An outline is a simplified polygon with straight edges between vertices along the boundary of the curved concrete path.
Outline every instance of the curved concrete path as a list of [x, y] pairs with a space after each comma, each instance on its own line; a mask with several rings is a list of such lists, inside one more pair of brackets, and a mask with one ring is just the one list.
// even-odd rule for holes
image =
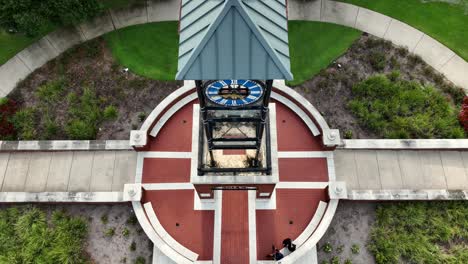
[[[338, 24], [354, 28], [391, 41], [396, 44], [406, 46], [411, 51], [421, 56], [424, 61], [442, 73], [450, 80], [468, 91], [468, 63], [444, 45], [420, 31], [406, 24], [392, 18], [361, 7], [334, 1], [324, 0], [303, 1], [299, 0], [288, 0], [289, 19], [296, 20], [318, 21]], [[11, 92], [19, 81], [23, 79], [32, 72], [74, 45], [97, 37], [114, 30], [133, 25], [161, 21], [174, 21], [179, 19], [179, 0], [162, 0], [154, 1], [148, 0], [146, 5], [115, 11], [108, 11], [102, 16], [73, 28], [63, 28], [49, 34], [16, 55], [0, 67], [0, 97], [5, 96]]]

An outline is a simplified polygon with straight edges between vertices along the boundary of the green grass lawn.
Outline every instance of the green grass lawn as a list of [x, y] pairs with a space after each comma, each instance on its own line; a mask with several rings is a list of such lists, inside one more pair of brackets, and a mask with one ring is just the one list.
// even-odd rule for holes
[[335, 59], [345, 52], [354, 41], [360, 36], [361, 32], [357, 30], [333, 24], [303, 21], [289, 21], [289, 39], [290, 45], [291, 67], [294, 77], [293, 81], [288, 82], [289, 85], [298, 85], [311, 78], [321, 70], [326, 67]]
[[114, 56], [120, 64], [127, 67], [132, 71], [140, 75], [151, 78], [161, 80], [174, 80], [177, 68], [178, 41], [177, 22], [162, 22], [133, 26], [112, 32], [104, 36]]
[[466, 0], [462, 1], [465, 5], [461, 4], [457, 5], [440, 2], [432, 2], [424, 3], [420, 0], [338, 0], [364, 7], [392, 17], [402, 21], [414, 27], [431, 36], [451, 49], [463, 58], [468, 61], [468, 14], [466, 10]]
[[468, 263], [468, 248], [466, 242], [468, 238], [468, 207], [466, 201], [431, 201], [429, 202], [412, 202], [382, 203], [378, 205], [376, 221], [371, 233], [371, 240], [368, 246], [375, 257], [377, 264], [404, 263], [451, 263], [455, 264]]
[[[135, 26], [112, 32], [106, 35], [105, 38], [115, 57], [119, 63], [129, 68], [136, 73], [150, 78], [162, 80], [173, 80], [176, 74], [177, 66], [178, 39], [176, 22], [162, 22]], [[292, 21], [289, 26], [290, 34], [291, 68], [296, 79], [289, 84], [296, 85], [308, 80], [344, 52], [361, 33], [356, 30], [337, 25], [316, 22]]]
[[0, 28], [0, 66], [6, 62], [20, 51], [28, 46], [40, 38], [41, 37], [31, 38], [26, 36], [22, 34], [10, 34]]

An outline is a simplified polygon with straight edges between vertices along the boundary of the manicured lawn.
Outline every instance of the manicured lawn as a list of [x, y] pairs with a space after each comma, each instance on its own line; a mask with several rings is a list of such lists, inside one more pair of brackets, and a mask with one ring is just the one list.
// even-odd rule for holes
[[31, 44], [35, 41], [41, 37], [31, 38], [26, 36], [22, 34], [10, 34], [1, 29], [0, 30], [0, 66], [6, 62], [11, 58], [17, 53]]
[[159, 80], [173, 80], [177, 70], [178, 41], [177, 22], [160, 22], [134, 26], [111, 32], [104, 36], [114, 56], [119, 63], [127, 67], [132, 71], [140, 75]]
[[462, 4], [457, 5], [440, 2], [427, 1], [427, 4], [420, 0], [338, 0], [364, 7], [392, 17], [402, 21], [412, 26], [433, 37], [454, 51], [463, 58], [468, 61], [468, 12], [466, 12], [467, 0], [462, 0]]
[[[176, 22], [162, 22], [135, 26], [112, 32], [106, 35], [105, 38], [114, 55], [119, 62], [136, 73], [150, 78], [162, 80], [173, 80], [177, 69], [178, 36]], [[322, 69], [326, 67], [336, 58], [346, 51], [349, 46], [359, 37], [360, 31], [336, 25], [316, 22], [293, 21], [289, 23], [290, 37], [291, 65], [295, 80], [289, 84], [297, 85], [312, 77]]]
[[303, 21], [289, 21], [289, 36], [291, 63], [292, 72], [294, 76], [294, 80], [287, 83], [290, 85], [298, 85], [311, 78], [321, 70], [326, 67], [335, 59], [345, 52], [355, 40], [359, 38], [361, 32], [357, 30], [333, 24]]

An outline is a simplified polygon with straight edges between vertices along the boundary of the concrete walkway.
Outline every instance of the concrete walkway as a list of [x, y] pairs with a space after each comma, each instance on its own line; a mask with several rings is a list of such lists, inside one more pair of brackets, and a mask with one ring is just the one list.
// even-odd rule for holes
[[[289, 20], [300, 20], [319, 21], [339, 24], [358, 29], [371, 34], [391, 41], [396, 44], [406, 46], [413, 52], [421, 56], [424, 61], [442, 73], [450, 80], [468, 91], [468, 63], [444, 45], [420, 31], [406, 24], [394, 19], [367, 9], [352, 5], [328, 0], [315, 0], [311, 1], [289, 0]], [[63, 28], [49, 34], [16, 55], [0, 67], [0, 97], [5, 96], [11, 92], [19, 81], [23, 79], [32, 72], [74, 45], [97, 37], [114, 30], [132, 25], [162, 21], [176, 21], [179, 17], [179, 0], [166, 0], [154, 1], [148, 0], [147, 5], [116, 11], [109, 11], [102, 16], [73, 28]]]
[[[349, 199], [364, 200], [382, 200], [405, 199], [411, 200], [452, 199], [468, 199], [468, 150], [464, 146], [467, 140], [410, 140], [406, 141], [398, 140], [349, 140], [349, 145], [334, 151], [335, 171], [337, 180], [346, 182]], [[405, 145], [400, 142], [410, 142]], [[418, 142], [412, 145], [411, 142]]]
[[84, 151], [20, 152], [0, 152], [0, 188], [1, 192], [29, 192], [33, 193], [56, 192], [122, 192], [124, 188], [124, 184], [133, 183], [135, 178], [136, 158], [136, 152], [132, 151]]

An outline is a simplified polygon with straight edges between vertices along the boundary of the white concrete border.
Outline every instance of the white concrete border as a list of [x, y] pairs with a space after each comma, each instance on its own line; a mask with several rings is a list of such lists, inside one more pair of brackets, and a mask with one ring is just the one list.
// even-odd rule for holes
[[345, 149], [435, 149], [439, 150], [450, 149], [457, 150], [468, 149], [468, 139], [354, 139], [350, 140], [343, 140], [343, 145], [338, 148]]
[[249, 239], [249, 254], [250, 264], [255, 264], [257, 261], [257, 244], [256, 215], [256, 191], [254, 190], [249, 190], [248, 193], [248, 217]]
[[468, 190], [447, 190], [443, 189], [439, 190], [406, 190], [354, 190], [348, 191], [348, 200], [367, 200], [378, 201], [391, 200], [389, 201], [398, 200], [468, 200]]
[[275, 263], [282, 264], [292, 264], [294, 263], [311, 250], [312, 250], [323, 236], [331, 223], [332, 220], [337, 208], [338, 204], [338, 200], [333, 199], [329, 201], [327, 208], [319, 224], [311, 236], [299, 247], [293, 252], [281, 260]]
[[153, 245], [158, 247], [159, 250], [173, 261], [178, 264], [193, 264], [193, 262], [186, 258], [181, 255], [167, 244], [161, 239], [153, 228], [146, 215], [142, 205], [140, 202], [131, 202], [136, 216], [141, 226], [144, 231], [148, 236], [153, 243]]
[[198, 259], [198, 254], [183, 246], [170, 235], [164, 228], [161, 224], [150, 201], [144, 204], [144, 208], [146, 212], [148, 218], [152, 226], [156, 232], [162, 239], [164, 242], [180, 254], [193, 262]]
[[299, 236], [295, 239], [293, 243], [297, 246], [299, 247], [303, 245], [306, 241], [314, 232], [318, 226], [324, 215], [327, 208], [327, 203], [325, 202], [320, 201], [317, 209], [313, 217], [307, 226]]
[[10, 151], [8, 152], [17, 151], [64, 151], [87, 150], [131, 150], [133, 149], [130, 145], [128, 140], [55, 140], [49, 141], [43, 140], [45, 141], [0, 141], [0, 151]]
[[0, 203], [34, 203], [38, 202], [47, 203], [47, 202], [54, 203], [83, 202], [81, 203], [114, 203], [125, 202], [123, 198], [123, 192], [35, 192], [0, 192]]

